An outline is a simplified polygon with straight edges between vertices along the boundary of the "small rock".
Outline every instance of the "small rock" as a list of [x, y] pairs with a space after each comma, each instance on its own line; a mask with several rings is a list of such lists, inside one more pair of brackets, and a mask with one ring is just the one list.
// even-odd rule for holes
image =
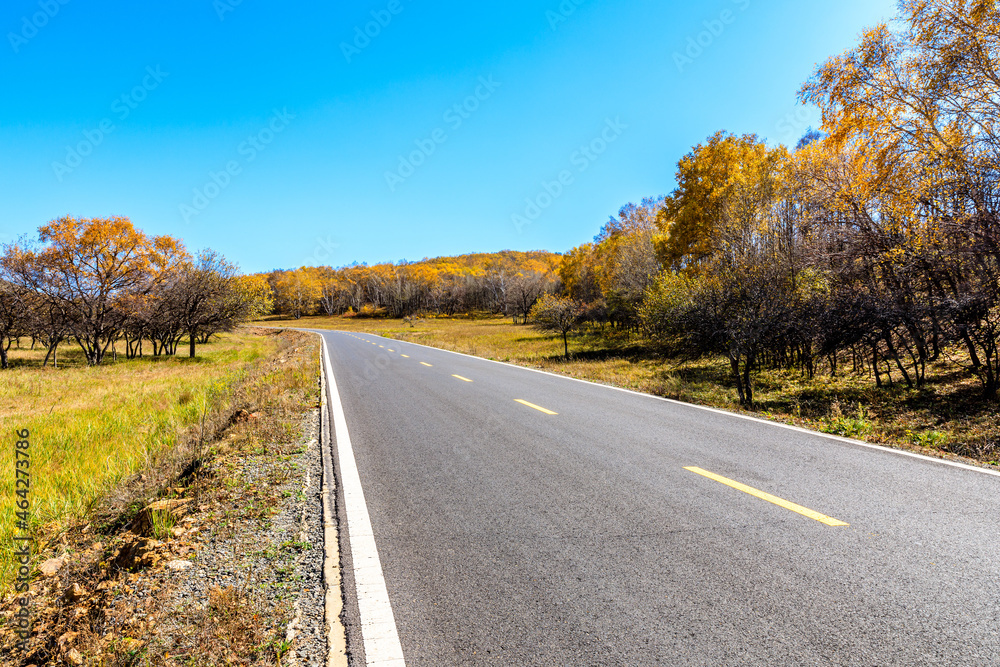
[[74, 632], [66, 632], [58, 638], [57, 645], [60, 651], [66, 651], [69, 646], [73, 643], [78, 635], [78, 633]]
[[83, 657], [78, 650], [74, 648], [68, 651], [65, 657], [67, 662], [73, 665], [83, 665], [84, 661]]
[[154, 551], [162, 546], [162, 542], [144, 538], [135, 541], [127, 542], [122, 546], [113, 562], [116, 567], [123, 570], [139, 570], [156, 564], [161, 559]]
[[173, 560], [166, 563], [166, 567], [171, 570], [176, 571], [184, 571], [190, 569], [193, 565], [192, 561], [184, 560]]
[[39, 567], [39, 569], [43, 577], [48, 578], [53, 577], [66, 563], [66, 559], [63, 557], [45, 560]]
[[157, 565], [162, 559], [160, 555], [151, 551], [143, 555], [136, 563], [136, 569], [138, 570], [151, 568]]
[[170, 532], [173, 537], [178, 538], [184, 535], [186, 531], [180, 526], [174, 526]]
[[81, 599], [85, 594], [84, 590], [78, 583], [74, 583], [68, 587], [64, 593], [64, 599], [69, 602], [74, 602]]

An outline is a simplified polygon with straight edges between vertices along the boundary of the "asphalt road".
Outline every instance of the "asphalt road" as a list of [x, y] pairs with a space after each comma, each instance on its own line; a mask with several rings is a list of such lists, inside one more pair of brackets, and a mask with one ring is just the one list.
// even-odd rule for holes
[[[369, 335], [324, 331], [402, 653], [411, 665], [1000, 665], [1000, 477], [708, 410]], [[354, 664], [363, 664], [364, 624], [355, 590], [353, 535], [342, 532], [347, 605], [344, 617]], [[337, 509], [345, 526], [345, 496], [341, 487]]]

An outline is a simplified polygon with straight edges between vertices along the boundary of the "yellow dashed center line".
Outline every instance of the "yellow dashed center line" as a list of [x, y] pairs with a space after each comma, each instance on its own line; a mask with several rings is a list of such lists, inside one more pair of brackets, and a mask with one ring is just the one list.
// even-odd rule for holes
[[549, 415], [557, 415], [558, 413], [549, 410], [524, 400], [520, 399], [515, 399], [516, 402]]
[[403, 354], [401, 354], [401, 357], [406, 358], [410, 358], [409, 355]]
[[432, 365], [428, 363], [424, 362], [420, 362], [422, 366], [423, 365], [428, 367], [432, 367]]
[[849, 524], [777, 497], [767, 493], [697, 467], [685, 467], [684, 469], [710, 479], [771, 503], [833, 527], [848, 526]]
[[465, 382], [471, 382], [473, 381], [469, 379], [459, 375], [454, 375], [454, 374], [451, 376]]
[[388, 349], [389, 352], [396, 352], [392, 349]]

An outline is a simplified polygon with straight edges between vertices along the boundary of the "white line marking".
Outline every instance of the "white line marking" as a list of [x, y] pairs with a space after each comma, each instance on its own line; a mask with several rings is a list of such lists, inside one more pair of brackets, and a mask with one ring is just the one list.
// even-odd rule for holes
[[[326, 588], [324, 605], [326, 617], [328, 654], [326, 663], [327, 667], [348, 667], [346, 631], [340, 619], [343, 608], [342, 583], [337, 522], [332, 510], [333, 504], [330, 497], [336, 484], [332, 477], [333, 465], [331, 460], [328, 404], [326, 391], [327, 385], [326, 373], [323, 371], [321, 399], [321, 431], [319, 439], [322, 455], [322, 465], [323, 469], [321, 495], [323, 510], [324, 540], [324, 562], [323, 569]], [[325, 349], [321, 354], [321, 359], [325, 354]]]
[[391, 606], [349, 433], [332, 366], [326, 338], [321, 335], [330, 397], [330, 406], [333, 417], [344, 492], [345, 506], [358, 600], [362, 636], [367, 665], [404, 667], [405, 663]]

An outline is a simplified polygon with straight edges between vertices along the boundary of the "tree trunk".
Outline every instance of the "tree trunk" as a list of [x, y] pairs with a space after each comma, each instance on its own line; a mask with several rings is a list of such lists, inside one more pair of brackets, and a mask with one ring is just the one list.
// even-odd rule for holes
[[753, 359], [748, 354], [743, 371], [743, 379], [744, 393], [746, 401], [745, 406], [748, 407], [753, 407], [753, 390], [751, 378], [750, 376], [753, 363]]
[[992, 363], [986, 363], [984, 369], [985, 373], [983, 382], [984, 398], [988, 400], [992, 400], [996, 399], [1000, 383], [998, 379]]
[[193, 359], [196, 355], [196, 329], [192, 328], [189, 333], [189, 357]]
[[736, 383], [739, 400], [740, 405], [745, 405], [746, 403], [743, 381], [740, 371], [740, 356], [729, 355], [732, 373]]

